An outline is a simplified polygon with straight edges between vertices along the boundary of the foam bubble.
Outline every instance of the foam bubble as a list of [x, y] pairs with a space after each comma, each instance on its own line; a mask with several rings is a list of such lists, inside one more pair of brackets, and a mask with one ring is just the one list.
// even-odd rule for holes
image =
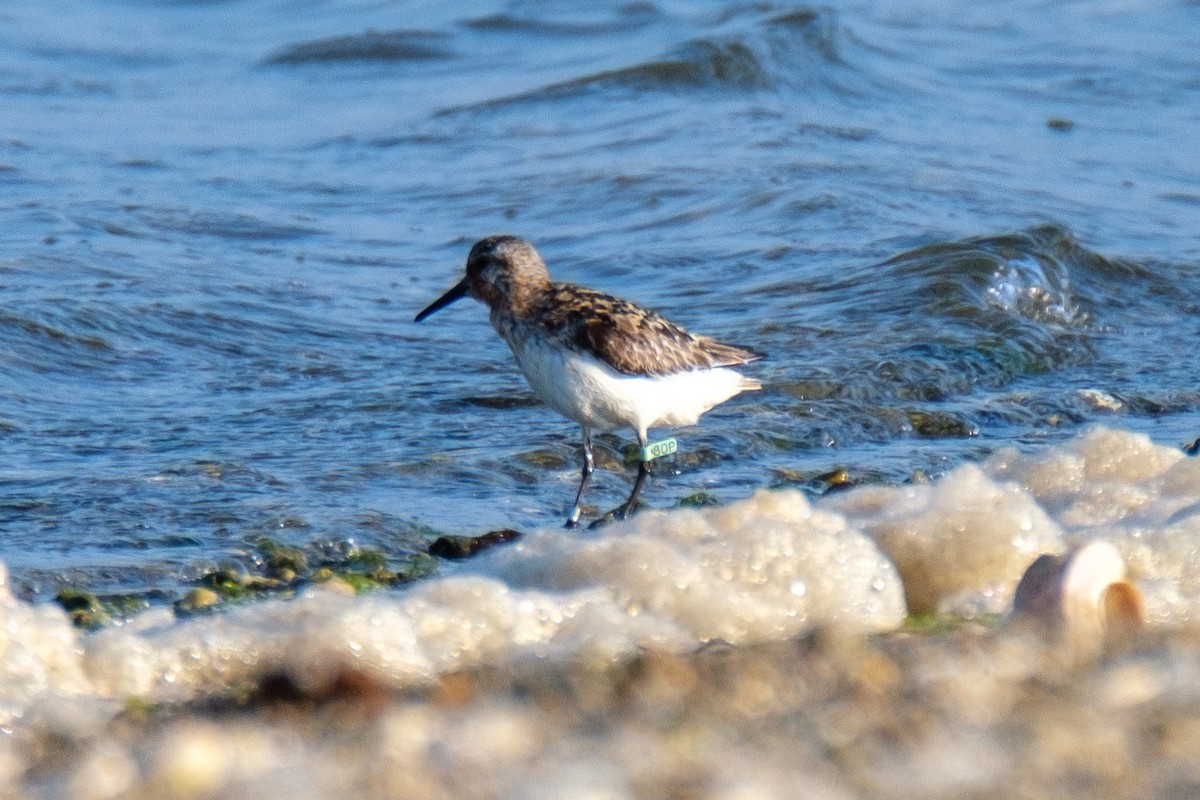
[[647, 617], [658, 622], [668, 640], [689, 644], [717, 639], [735, 643], [786, 637], [820, 622], [854, 630], [880, 630], [896, 626], [904, 615], [897, 573], [872, 542], [838, 515], [813, 509], [798, 491], [759, 492], [751, 498], [722, 509], [650, 512], [594, 538], [565, 537], [558, 531], [539, 531], [512, 547], [499, 551], [484, 567], [514, 586], [550, 587], [562, 591], [600, 592], [632, 619]]
[[1024, 570], [1041, 553], [1057, 553], [1066, 547], [1059, 526], [1038, 504], [1033, 496], [1015, 483], [995, 481], [976, 465], [961, 466], [936, 483], [893, 487], [862, 487], [822, 499], [821, 507], [837, 512], [867, 532], [894, 561], [902, 576], [909, 609], [919, 613], [974, 607], [974, 611], [1003, 612]]
[[91, 685], [82, 668], [80, 639], [65, 612], [56, 606], [47, 605], [31, 606], [13, 597], [8, 581], [7, 568], [0, 562], [0, 725], [21, 713], [30, 698], [51, 695], [77, 695], [90, 691]]

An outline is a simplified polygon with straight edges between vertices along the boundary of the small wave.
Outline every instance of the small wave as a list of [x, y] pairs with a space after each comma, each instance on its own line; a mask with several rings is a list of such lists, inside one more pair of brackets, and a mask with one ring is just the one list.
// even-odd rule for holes
[[96, 310], [80, 306], [68, 305], [64, 302], [58, 307], [41, 309], [35, 314], [0, 311], [0, 337], [5, 343], [5, 353], [0, 360], [10, 371], [10, 389], [19, 393], [29, 388], [23, 384], [22, 375], [76, 374], [80, 372], [102, 372], [117, 363], [120, 354], [114, 340], [114, 319]]
[[1109, 357], [1105, 324], [1114, 318], [1114, 296], [1114, 286], [1126, 286], [1135, 266], [1088, 251], [1065, 227], [1048, 225], [1020, 232], [930, 244], [847, 274], [843, 279], [820, 287], [804, 286], [805, 302], [830, 305], [825, 314], [839, 319], [838, 339], [850, 343], [844, 354], [825, 353], [826, 372], [783, 392], [804, 402], [785, 411], [817, 425], [830, 441], [841, 443], [903, 437], [969, 439], [999, 424], [1075, 424], [1097, 413], [1078, 385], [1039, 388], [1045, 377]]
[[917, 279], [916, 287], [929, 290], [918, 304], [926, 310], [958, 319], [995, 312], [1029, 322], [1078, 327], [1088, 324], [1088, 316], [1081, 308], [1072, 288], [1071, 267], [1082, 262], [1104, 260], [1099, 256], [1083, 249], [1069, 231], [1061, 226], [1047, 225], [1023, 232], [967, 239], [959, 242], [930, 245], [897, 256], [884, 263], [884, 267]]
[[633, 3], [616, 9], [616, 15], [593, 21], [556, 21], [524, 17], [502, 12], [472, 19], [465, 23], [468, 29], [492, 32], [508, 32], [547, 36], [586, 36], [619, 34], [638, 30], [661, 18], [660, 12], [651, 4]]
[[268, 222], [247, 214], [231, 214], [211, 212], [200, 212], [188, 209], [161, 209], [140, 211], [138, 217], [143, 224], [155, 230], [204, 235], [237, 240], [294, 240], [321, 233], [318, 229], [301, 225]]
[[[496, 99], [478, 105], [473, 108], [493, 108], [572, 97], [597, 91], [654, 92], [674, 93], [711, 90], [742, 92], [765, 91], [804, 87], [823, 82], [838, 83], [837, 79], [828, 77], [831, 67], [841, 64], [837, 18], [834, 11], [801, 9], [783, 14], [770, 15], [755, 7], [753, 19], [747, 22], [734, 15], [718, 21], [716, 28], [735, 28], [696, 38], [679, 45], [660, 58], [617, 69], [604, 71], [549, 85], [523, 94]], [[453, 108], [442, 113], [453, 113], [467, 109]]]
[[1025, 256], [1004, 260], [993, 273], [993, 279], [985, 292], [986, 301], [995, 308], [1034, 320], [1053, 323], [1070, 324], [1085, 317], [1071, 301], [1069, 288], [1064, 281], [1056, 281], [1055, 278], [1065, 278], [1065, 273], [1059, 272], [1055, 275], [1048, 274], [1047, 264], [1031, 256]]
[[382, 32], [369, 30], [360, 34], [345, 35], [287, 46], [269, 57], [263, 62], [268, 65], [297, 65], [348, 62], [404, 62], [437, 60], [451, 58], [454, 53], [443, 44], [450, 37], [436, 32], [395, 30]]
[[525, 93], [489, 101], [466, 108], [453, 108], [442, 111], [444, 115], [471, 109], [500, 108], [532, 102], [543, 102], [575, 97], [593, 92], [614, 90], [634, 93], [671, 92], [719, 88], [749, 90], [767, 89], [775, 85], [771, 75], [751, 49], [741, 42], [718, 42], [703, 40], [686, 43], [665, 58], [624, 68], [602, 72], [547, 86]]
[[0, 328], [8, 328], [14, 332], [19, 331], [31, 338], [55, 342], [69, 346], [78, 346], [91, 350], [108, 350], [112, 348], [102, 336], [96, 335], [72, 333], [56, 325], [26, 317], [11, 315], [0, 311]]
[[117, 90], [113, 84], [104, 80], [77, 79], [69, 80], [47, 79], [39, 81], [27, 81], [17, 80], [0, 83], [0, 95], [59, 97], [107, 97], [116, 96]]
[[686, 44], [665, 59], [610, 72], [589, 76], [570, 83], [561, 85], [559, 89], [586, 88], [593, 86], [612, 86], [644, 91], [710, 87], [725, 87], [745, 89], [763, 89], [771, 87], [774, 83], [769, 72], [750, 47], [740, 41], [716, 42], [700, 40]]
[[160, 67], [171, 65], [171, 59], [164, 55], [143, 50], [114, 48], [96, 48], [73, 46], [36, 47], [33, 52], [40, 57], [59, 62], [76, 62], [98, 69], [115, 68], [121, 69], [134, 68]]
[[892, 344], [869, 369], [871, 374], [886, 374], [900, 397], [929, 394], [949, 396], [965, 392], [978, 383], [996, 386], [1020, 374], [1036, 374], [1089, 359], [1093, 354], [1091, 338], [1095, 332], [1088, 295], [1074, 284], [1074, 275], [1107, 268], [1112, 262], [1083, 248], [1064, 227], [1044, 226], [1027, 231], [924, 246], [901, 254], [821, 290], [838, 297], [849, 329], [871, 329], [873, 338]]

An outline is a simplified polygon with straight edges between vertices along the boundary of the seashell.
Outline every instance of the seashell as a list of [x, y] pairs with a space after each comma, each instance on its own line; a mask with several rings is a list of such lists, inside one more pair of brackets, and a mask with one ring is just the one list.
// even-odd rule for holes
[[1067, 636], [1071, 643], [1089, 649], [1114, 636], [1124, 635], [1145, 626], [1145, 602], [1139, 588], [1128, 580], [1125, 563], [1115, 546], [1106, 542], [1094, 542], [1071, 549], [1064, 555], [1042, 555], [1031, 564], [1014, 590], [1013, 619], [1031, 619]]

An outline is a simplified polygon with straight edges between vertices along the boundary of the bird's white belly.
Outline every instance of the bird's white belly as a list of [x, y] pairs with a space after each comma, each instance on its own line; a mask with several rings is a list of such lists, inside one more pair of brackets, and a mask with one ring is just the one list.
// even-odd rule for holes
[[723, 368], [688, 371], [665, 376], [633, 376], [620, 374], [596, 358], [536, 341], [511, 343], [516, 360], [531, 387], [542, 401], [562, 415], [592, 429], [606, 431], [628, 426], [640, 434], [655, 425], [693, 425], [705, 411], [735, 395], [745, 387], [742, 376], [731, 369]]

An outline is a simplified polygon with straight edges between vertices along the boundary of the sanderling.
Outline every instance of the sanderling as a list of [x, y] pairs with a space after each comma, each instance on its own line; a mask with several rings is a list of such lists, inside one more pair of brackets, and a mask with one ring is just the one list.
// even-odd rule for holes
[[541, 256], [529, 242], [513, 236], [494, 236], [477, 241], [468, 255], [465, 278], [417, 315], [416, 323], [466, 295], [489, 306], [491, 323], [510, 347], [533, 392], [552, 409], [582, 426], [584, 459], [580, 485], [566, 525], [574, 528], [581, 514], [580, 505], [594, 468], [591, 433], [628, 427], [635, 431], [642, 451], [639, 471], [628, 500], [611, 513], [622, 520], [632, 512], [655, 453], [648, 450], [648, 429], [654, 425], [693, 425], [703, 413], [743, 391], [762, 388], [760, 382], [728, 368], [765, 357], [759, 353], [691, 333], [654, 312], [592, 289], [552, 281]]

